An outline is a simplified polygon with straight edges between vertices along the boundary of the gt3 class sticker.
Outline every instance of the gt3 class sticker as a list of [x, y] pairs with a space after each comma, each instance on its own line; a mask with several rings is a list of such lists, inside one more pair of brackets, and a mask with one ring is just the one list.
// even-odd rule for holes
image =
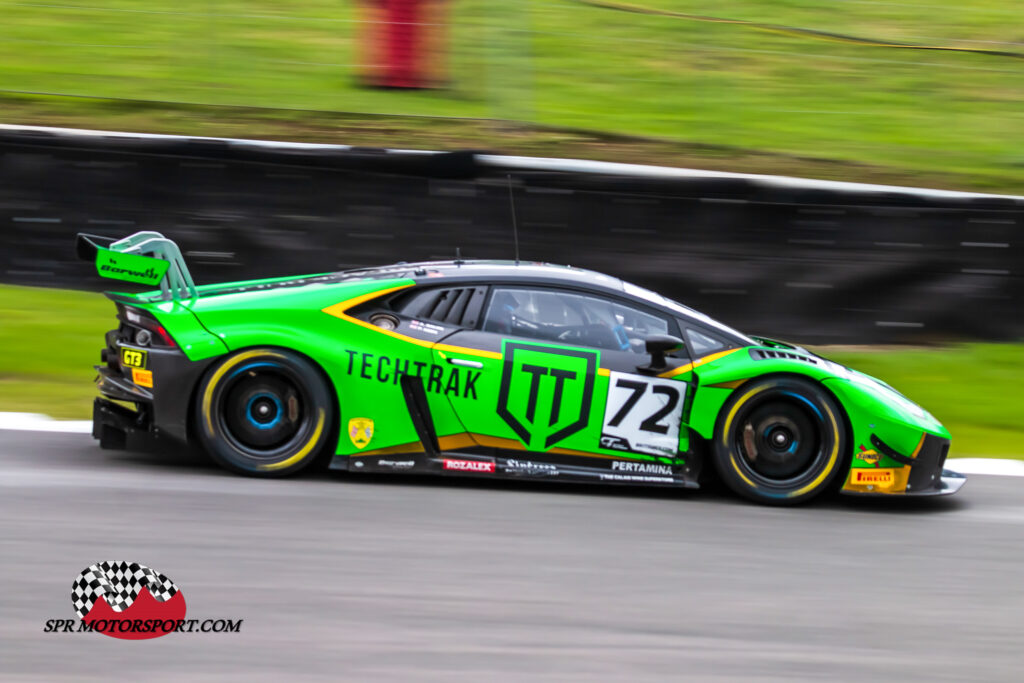
[[124, 366], [128, 367], [143, 368], [147, 368], [147, 357], [148, 355], [146, 350], [127, 347], [121, 347], [121, 361]]
[[609, 387], [600, 442], [601, 448], [661, 455], [675, 456], [678, 451], [680, 425], [687, 384], [680, 381], [611, 371], [609, 379]]

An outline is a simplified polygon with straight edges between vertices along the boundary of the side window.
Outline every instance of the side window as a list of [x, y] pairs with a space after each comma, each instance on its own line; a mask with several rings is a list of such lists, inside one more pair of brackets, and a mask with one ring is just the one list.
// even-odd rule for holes
[[687, 326], [683, 325], [686, 332], [686, 340], [692, 355], [695, 359], [725, 348], [727, 343], [691, 326]]
[[483, 330], [494, 333], [604, 349], [645, 354], [645, 338], [651, 334], [667, 334], [668, 322], [662, 318], [609, 299], [554, 290], [515, 288], [495, 288], [484, 317]]
[[486, 287], [471, 287], [416, 289], [401, 296], [391, 302], [392, 309], [409, 317], [434, 321], [447, 324], [475, 327], [486, 291]]

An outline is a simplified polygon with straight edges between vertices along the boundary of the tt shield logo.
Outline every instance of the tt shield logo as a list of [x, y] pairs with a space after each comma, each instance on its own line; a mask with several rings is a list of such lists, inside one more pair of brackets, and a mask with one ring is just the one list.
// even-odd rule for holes
[[510, 426], [526, 447], [532, 450], [547, 450], [568, 437], [584, 429], [589, 421], [599, 355], [597, 351], [505, 341], [503, 349], [504, 363], [496, 413]]

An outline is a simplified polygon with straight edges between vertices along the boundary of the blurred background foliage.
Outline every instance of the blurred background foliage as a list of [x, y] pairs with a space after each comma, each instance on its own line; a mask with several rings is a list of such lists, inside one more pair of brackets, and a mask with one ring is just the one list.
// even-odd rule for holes
[[[329, 137], [331, 129], [343, 128], [346, 141], [380, 142], [379, 129], [393, 129], [400, 144], [419, 146], [483, 146], [513, 151], [548, 149], [553, 156], [592, 135], [642, 137], [665, 143], [638, 147], [625, 158], [756, 170], [1022, 192], [1024, 173], [1024, 5], [997, 1], [765, 0], [641, 0], [617, 7], [574, 0], [452, 0], [446, 4], [448, 53], [440, 56], [449, 87], [422, 91], [366, 89], [357, 76], [372, 58], [363, 45], [373, 17], [355, 0], [70, 0], [54, 3], [0, 1], [0, 116], [3, 120], [113, 127], [130, 122], [139, 129], [186, 133]], [[621, 158], [623, 145], [593, 145], [589, 157]], [[908, 49], [871, 44], [885, 42], [957, 49], [953, 50]], [[769, 26], [711, 21], [707, 18], [760, 22]], [[827, 34], [836, 33], [867, 41], [853, 43]], [[481, 126], [479, 122], [507, 122], [514, 127]]]

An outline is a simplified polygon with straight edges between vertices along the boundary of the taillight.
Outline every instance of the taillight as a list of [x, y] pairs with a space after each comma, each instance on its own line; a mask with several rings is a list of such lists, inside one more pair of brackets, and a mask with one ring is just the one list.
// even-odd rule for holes
[[119, 312], [119, 318], [125, 323], [124, 342], [141, 346], [177, 348], [177, 344], [163, 325], [158, 322], [152, 315], [145, 311], [124, 305]]

